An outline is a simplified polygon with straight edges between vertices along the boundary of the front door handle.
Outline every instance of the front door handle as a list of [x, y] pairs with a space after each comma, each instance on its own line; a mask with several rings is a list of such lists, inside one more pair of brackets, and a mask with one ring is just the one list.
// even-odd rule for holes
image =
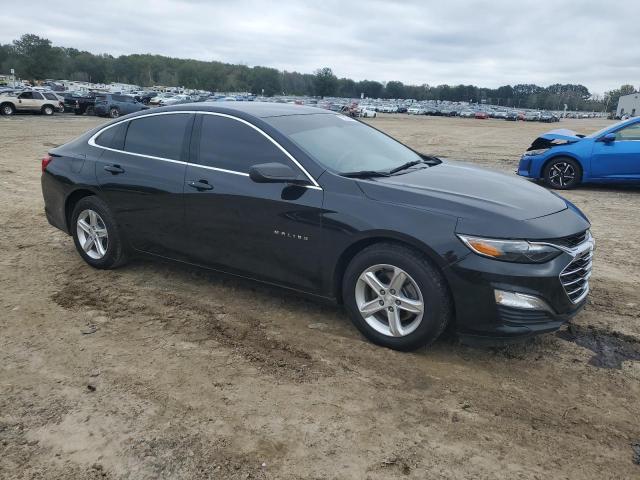
[[191, 181], [187, 183], [190, 187], [195, 189], [199, 191], [211, 190], [214, 188], [213, 185], [209, 184], [208, 181], [201, 179], [202, 180], [195, 181]]
[[113, 174], [114, 175], [124, 173], [124, 169], [118, 165], [108, 165], [104, 167], [104, 170]]

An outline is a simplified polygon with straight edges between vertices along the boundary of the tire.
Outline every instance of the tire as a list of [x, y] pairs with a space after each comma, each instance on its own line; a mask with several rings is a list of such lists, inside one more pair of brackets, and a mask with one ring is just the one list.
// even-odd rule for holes
[[[425, 255], [405, 246], [393, 243], [379, 243], [366, 248], [354, 257], [345, 271], [342, 286], [342, 293], [345, 306], [353, 323], [363, 335], [375, 344], [402, 351], [408, 351], [431, 344], [439, 337], [451, 320], [453, 313], [452, 302], [443, 276]], [[401, 285], [402, 293], [393, 289], [392, 272], [406, 274], [405, 281], [396, 285]], [[370, 286], [376, 282], [366, 281], [362, 278], [371, 278], [371, 272], [380, 283], [381, 290], [376, 291]], [[362, 305], [369, 305], [373, 314], [367, 316], [361, 314]], [[389, 319], [394, 317], [400, 320], [394, 332]], [[419, 309], [420, 300], [422, 304], [422, 313], [408, 312], [405, 308]]]
[[41, 108], [41, 112], [42, 114], [47, 116], [51, 116], [55, 113], [55, 109], [51, 106], [50, 105], [46, 105]]
[[83, 113], [85, 113], [89, 116], [91, 116], [95, 115], [95, 110], [93, 106], [87, 106]]
[[582, 170], [579, 163], [573, 159], [568, 157], [557, 157], [548, 162], [543, 171], [543, 179], [545, 184], [549, 187], [555, 189], [564, 190], [574, 188], [581, 183], [582, 174]]
[[[92, 267], [100, 269], [111, 269], [123, 265], [127, 259], [125, 242], [120, 230], [109, 208], [102, 200], [95, 196], [84, 197], [75, 205], [71, 218], [70, 227], [76, 248], [82, 258]], [[79, 225], [79, 220], [83, 220], [91, 227], [95, 227], [95, 233], [106, 233], [106, 237], [99, 234], [101, 250], [94, 239], [87, 249], [83, 248], [83, 241], [87, 241], [90, 236], [86, 230]], [[92, 223], [92, 212], [96, 214]]]
[[15, 108], [12, 104], [8, 103], [4, 103], [0, 108], [0, 111], [3, 115], [10, 116], [15, 114]]
[[120, 112], [118, 108], [116, 107], [112, 107], [109, 111], [109, 117], [112, 118], [117, 118], [120, 116]]

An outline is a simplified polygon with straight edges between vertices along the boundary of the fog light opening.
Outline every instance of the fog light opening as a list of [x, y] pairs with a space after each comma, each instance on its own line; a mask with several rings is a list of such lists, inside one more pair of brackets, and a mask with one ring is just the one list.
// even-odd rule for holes
[[554, 313], [551, 307], [542, 299], [536, 296], [527, 294], [505, 291], [496, 289], [494, 290], [495, 300], [497, 304], [507, 307], [530, 310], [548, 311], [549, 312]]

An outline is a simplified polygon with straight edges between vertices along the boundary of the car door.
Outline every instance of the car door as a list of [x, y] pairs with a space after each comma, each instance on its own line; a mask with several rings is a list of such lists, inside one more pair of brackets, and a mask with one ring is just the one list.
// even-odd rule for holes
[[227, 115], [198, 113], [191, 144], [191, 156], [185, 179], [185, 222], [190, 246], [189, 251], [193, 262], [216, 268], [309, 291], [317, 290], [321, 280], [322, 247], [321, 212], [324, 192], [318, 185], [301, 186], [273, 183], [254, 183], [249, 176], [249, 169], [256, 164], [275, 162], [286, 164], [301, 172], [300, 167], [274, 141], [249, 123]]
[[171, 112], [140, 117], [116, 124], [96, 137], [94, 142], [102, 151], [96, 165], [96, 176], [103, 196], [112, 209], [129, 242], [135, 249], [171, 258], [181, 258], [180, 253], [183, 249], [183, 190], [188, 140], [193, 120], [193, 114]]
[[18, 100], [16, 104], [16, 110], [21, 111], [30, 111], [38, 109], [36, 105], [37, 101], [33, 98], [40, 94], [36, 92], [31, 91], [27, 91], [18, 95]]
[[621, 129], [615, 132], [615, 140], [608, 142], [595, 140], [592, 155], [592, 163], [591, 167], [592, 175], [596, 178], [623, 179], [640, 179], [640, 122], [636, 122]]

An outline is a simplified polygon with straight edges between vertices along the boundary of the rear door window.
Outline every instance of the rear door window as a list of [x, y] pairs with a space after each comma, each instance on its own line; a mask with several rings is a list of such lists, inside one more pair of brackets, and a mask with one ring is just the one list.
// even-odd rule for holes
[[239, 121], [225, 117], [214, 115], [202, 115], [202, 123], [200, 135], [198, 163], [207, 166], [219, 168], [236, 172], [247, 173], [253, 165], [272, 162], [285, 163], [295, 168], [285, 154], [268, 139], [253, 128]]
[[162, 115], [152, 115], [139, 118], [130, 121], [125, 140], [124, 150], [128, 152], [175, 160], [181, 160], [185, 135], [191, 119], [191, 114], [166, 114]]

